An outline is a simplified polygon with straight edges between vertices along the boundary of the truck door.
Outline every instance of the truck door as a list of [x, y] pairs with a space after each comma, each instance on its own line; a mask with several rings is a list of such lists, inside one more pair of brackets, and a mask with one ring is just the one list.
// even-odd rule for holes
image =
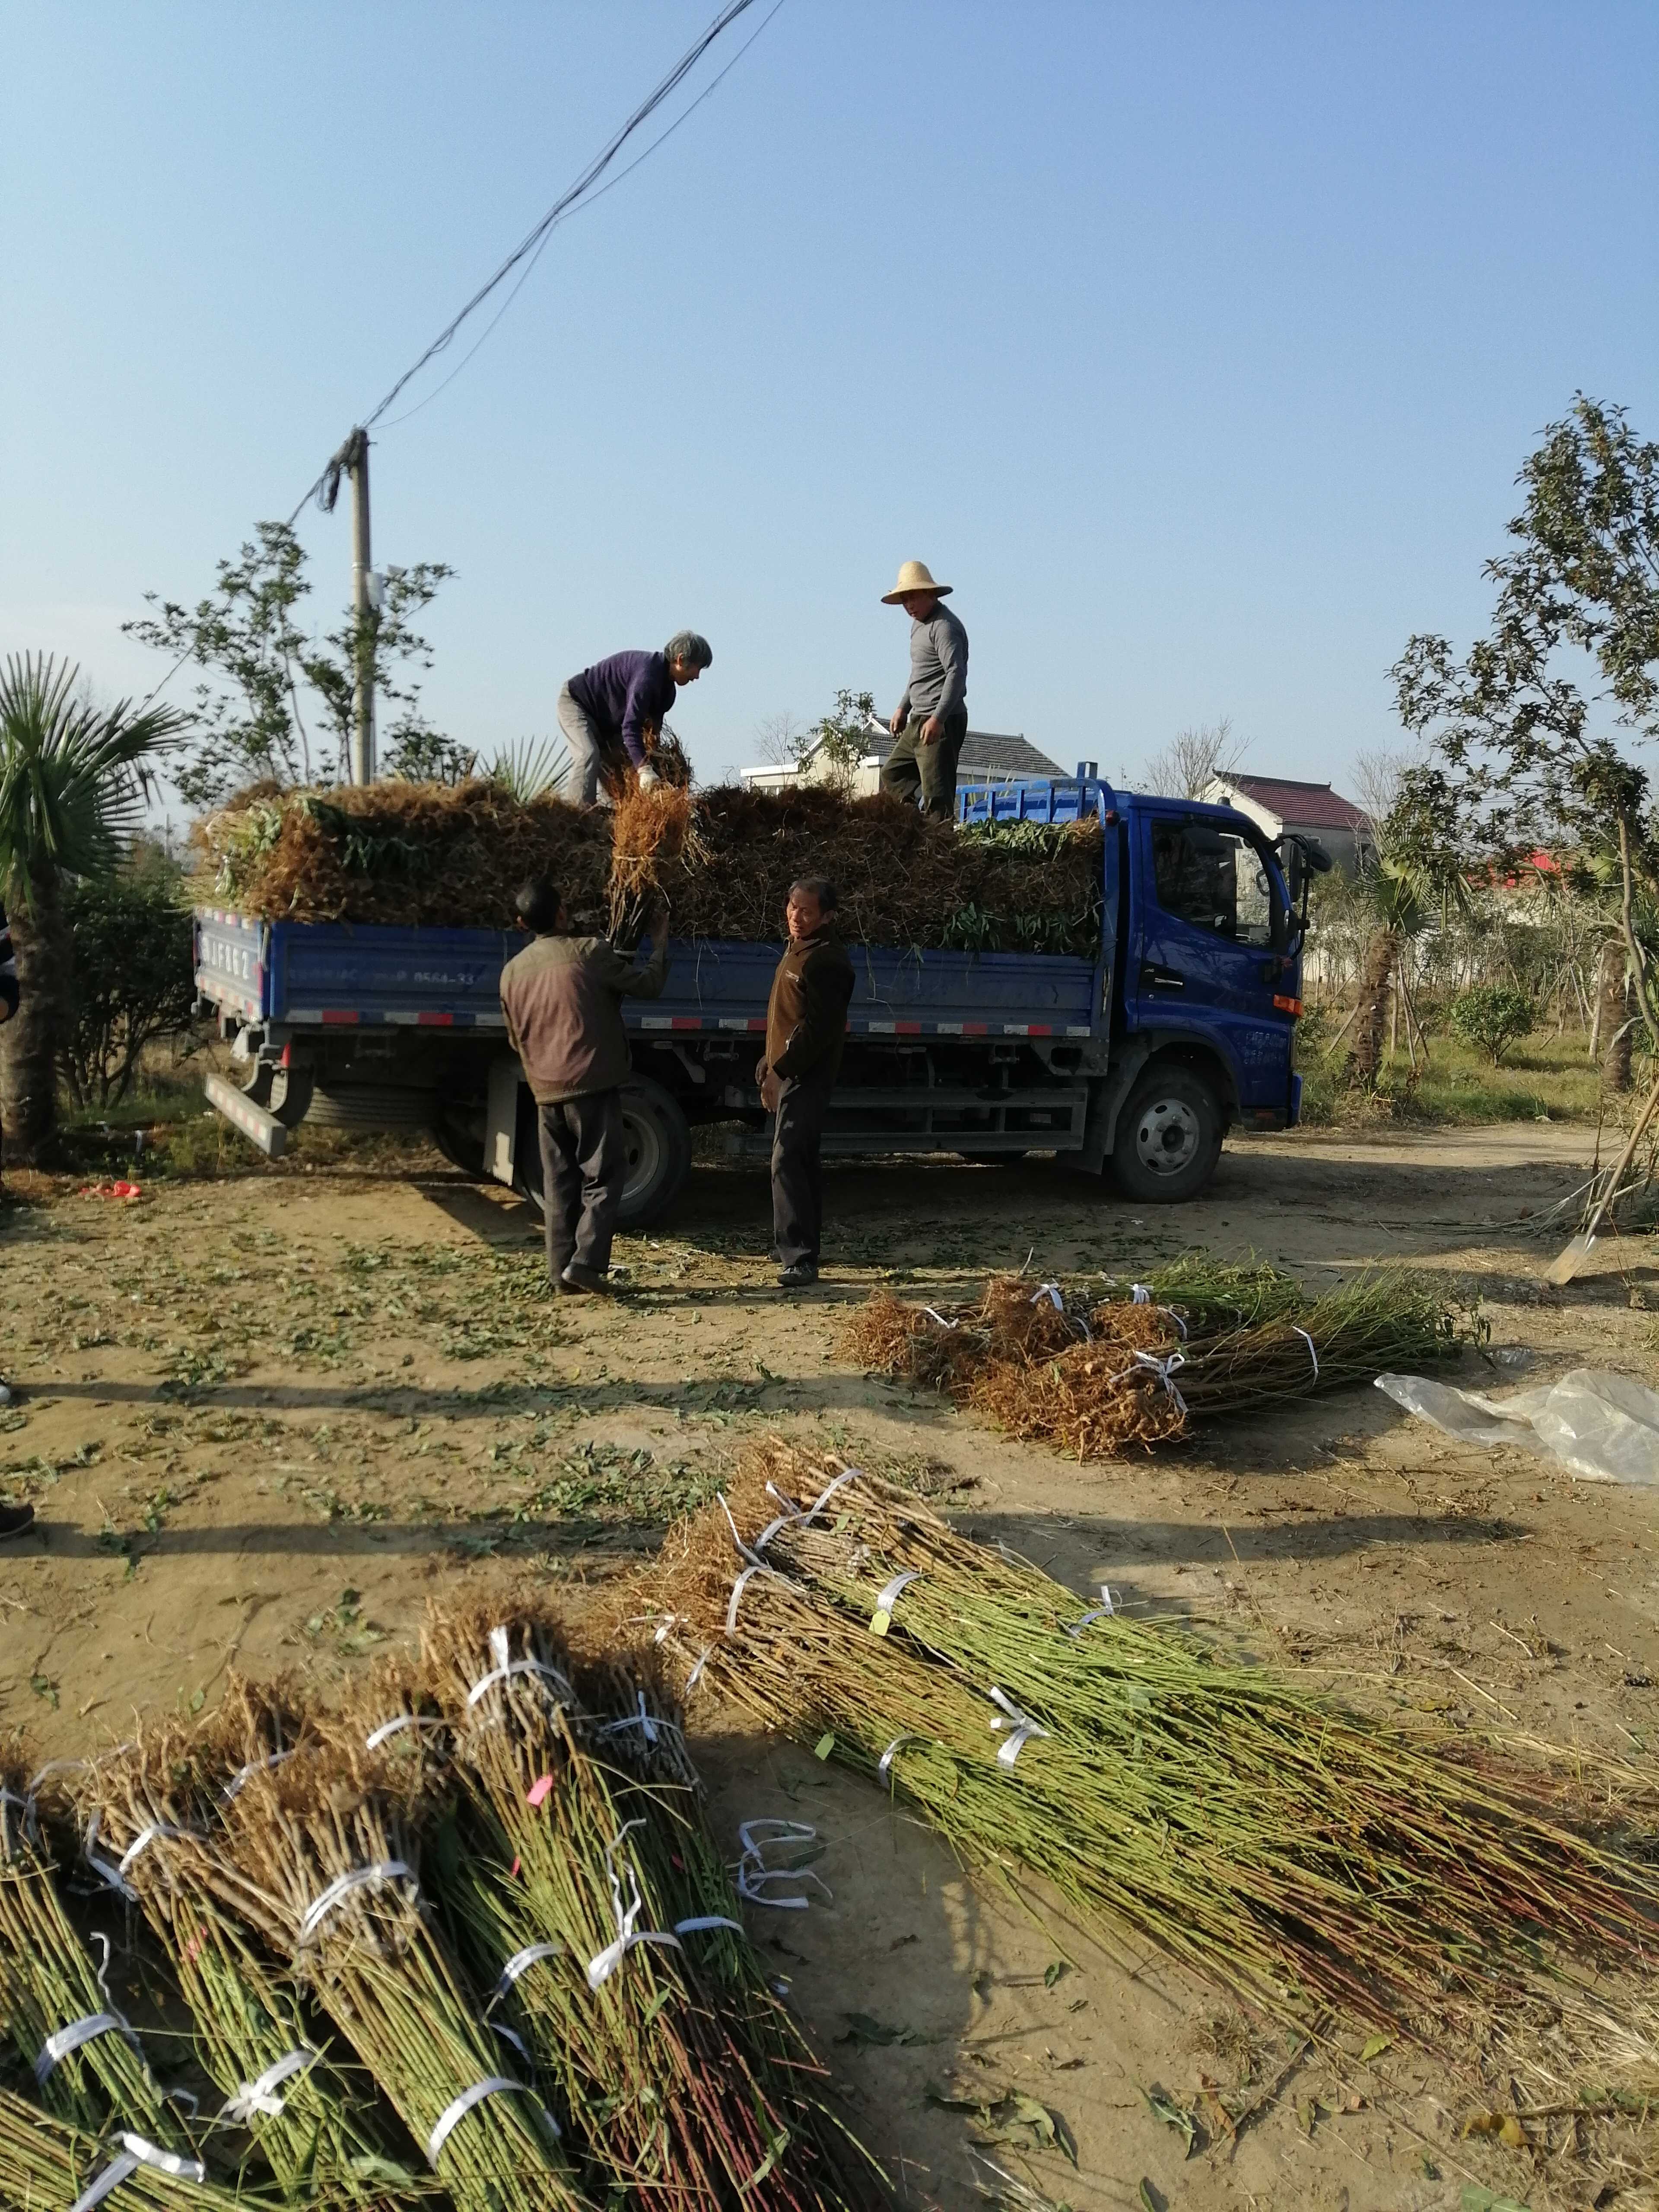
[[1282, 876], [1265, 842], [1258, 843], [1236, 815], [1225, 824], [1212, 817], [1174, 806], [1142, 814], [1137, 847], [1140, 941], [1131, 970], [1138, 1028], [1175, 1024], [1212, 1036], [1234, 1069], [1242, 1111], [1285, 1110], [1288, 1098], [1295, 1001], [1286, 993], [1293, 985], [1293, 963], [1284, 963], [1291, 926]]

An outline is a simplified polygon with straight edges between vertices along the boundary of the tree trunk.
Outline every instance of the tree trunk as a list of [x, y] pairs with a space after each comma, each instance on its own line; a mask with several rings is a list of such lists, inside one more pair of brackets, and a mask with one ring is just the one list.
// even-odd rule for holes
[[34, 880], [33, 915], [21, 900], [9, 913], [20, 983], [19, 1011], [0, 1027], [0, 1124], [3, 1124], [3, 1158], [6, 1164], [36, 1165], [48, 1154], [56, 1131], [58, 1059], [66, 1022], [70, 957], [58, 878], [47, 870]]
[[1354, 1042], [1348, 1064], [1352, 1079], [1369, 1088], [1376, 1085], [1381, 1066], [1385, 1020], [1395, 963], [1401, 947], [1401, 939], [1393, 931], [1381, 930], [1368, 942], [1362, 966]]
[[1628, 1092], [1632, 1083], [1632, 1061], [1634, 1030], [1628, 1013], [1627, 954], [1622, 939], [1610, 939], [1602, 948], [1598, 969], [1596, 1006], [1589, 1047], [1592, 1060], [1601, 1054], [1604, 1088], [1616, 1093]]

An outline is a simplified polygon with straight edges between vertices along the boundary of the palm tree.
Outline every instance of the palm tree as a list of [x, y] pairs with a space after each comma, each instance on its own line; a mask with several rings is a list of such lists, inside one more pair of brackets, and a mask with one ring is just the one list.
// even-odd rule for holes
[[1349, 1070], [1355, 1082], [1374, 1088], [1380, 1073], [1388, 1002], [1396, 971], [1407, 947], [1437, 916], [1443, 926], [1454, 910], [1468, 910], [1472, 896], [1461, 856], [1455, 802], [1445, 776], [1439, 771], [1414, 766], [1403, 771], [1389, 814], [1375, 824], [1378, 856], [1366, 874], [1374, 922], [1363, 961]]
[[56, 1061], [67, 1030], [73, 958], [62, 914], [64, 878], [107, 873], [119, 863], [153, 790], [155, 757], [174, 744], [186, 718], [170, 708], [135, 710], [127, 701], [106, 712], [76, 697], [79, 669], [47, 655], [9, 656], [0, 676], [0, 889], [11, 923], [21, 994], [19, 1011], [0, 1030], [0, 1115], [8, 1162], [38, 1162], [56, 1130]]

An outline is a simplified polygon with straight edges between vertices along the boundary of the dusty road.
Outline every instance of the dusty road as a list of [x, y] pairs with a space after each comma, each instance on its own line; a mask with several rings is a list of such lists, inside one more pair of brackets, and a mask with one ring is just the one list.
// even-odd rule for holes
[[[763, 1181], [702, 1168], [667, 1231], [619, 1247], [629, 1294], [613, 1304], [544, 1297], [531, 1224], [518, 1201], [436, 1171], [405, 1177], [298, 1172], [166, 1187], [132, 1208], [72, 1196], [10, 1208], [0, 1224], [0, 1285], [13, 1326], [6, 1370], [27, 1395], [1, 1422], [0, 1492], [36, 1501], [38, 1533], [0, 1552], [0, 1690], [6, 1722], [52, 1756], [119, 1739], [143, 1716], [210, 1705], [228, 1670], [301, 1669], [325, 1688], [416, 1628], [427, 1597], [514, 1564], [567, 1584], [572, 1605], [650, 1547], [669, 1517], [710, 1492], [746, 1434], [774, 1427], [929, 1474], [975, 1530], [1012, 1544], [1083, 1591], [1106, 1577], [1129, 1601], [1241, 1626], [1264, 1656], [1324, 1671], [1361, 1703], [1408, 1693], [1479, 1725], [1543, 1735], [1644, 1762], [1659, 1717], [1659, 1585], [1653, 1493], [1575, 1484], [1538, 1457], [1454, 1447], [1363, 1390], [1221, 1430], [1176, 1455], [1079, 1468], [841, 1364], [837, 1322], [878, 1280], [933, 1299], [967, 1291], [991, 1269], [1141, 1271], [1186, 1248], [1277, 1261], [1317, 1283], [1375, 1256], [1415, 1260], [1480, 1300], [1496, 1343], [1534, 1346], [1541, 1376], [1587, 1360], [1656, 1379], [1659, 1278], [1647, 1240], [1606, 1245], [1594, 1273], [1558, 1294], [1539, 1279], [1567, 1228], [1542, 1218], [1583, 1179], [1589, 1136], [1544, 1125], [1355, 1143], [1304, 1135], [1231, 1147], [1206, 1202], [1141, 1217], [1052, 1167], [832, 1169], [826, 1284], [796, 1303], [770, 1287]], [[719, 1826], [781, 1812], [819, 1827], [834, 1903], [763, 1929], [848, 2093], [851, 2119], [902, 2175], [908, 2203], [971, 2203], [970, 2118], [928, 2097], [1021, 2090], [1065, 2116], [1079, 2158], [1018, 2153], [1025, 2176], [1073, 2207], [1152, 2203], [1443, 2207], [1474, 2183], [1531, 2204], [1589, 2203], [1595, 2185], [1571, 2152], [1535, 2159], [1456, 2140], [1463, 2092], [1395, 2053], [1362, 2066], [1356, 2040], [1292, 2057], [1214, 1997], [1145, 1960], [1109, 1960], [969, 1884], [933, 1841], [870, 1792], [714, 1712], [696, 1713]], [[1157, 2086], [1186, 2102], [1243, 2077], [1277, 2088], [1236, 2144], [1190, 2157], [1140, 2094]], [[855, 2013], [905, 2039], [872, 2045]]]

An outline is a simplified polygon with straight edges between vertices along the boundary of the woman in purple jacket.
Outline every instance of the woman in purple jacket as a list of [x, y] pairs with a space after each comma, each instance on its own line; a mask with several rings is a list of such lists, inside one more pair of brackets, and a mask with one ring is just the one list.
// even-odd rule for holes
[[660, 652], [627, 651], [616, 653], [574, 676], [562, 686], [556, 707], [557, 720], [570, 751], [574, 799], [589, 805], [598, 799], [602, 769], [631, 763], [646, 787], [659, 781], [647, 754], [645, 732], [659, 730], [680, 687], [694, 682], [712, 662], [712, 649], [702, 635], [685, 629], [675, 635]]

